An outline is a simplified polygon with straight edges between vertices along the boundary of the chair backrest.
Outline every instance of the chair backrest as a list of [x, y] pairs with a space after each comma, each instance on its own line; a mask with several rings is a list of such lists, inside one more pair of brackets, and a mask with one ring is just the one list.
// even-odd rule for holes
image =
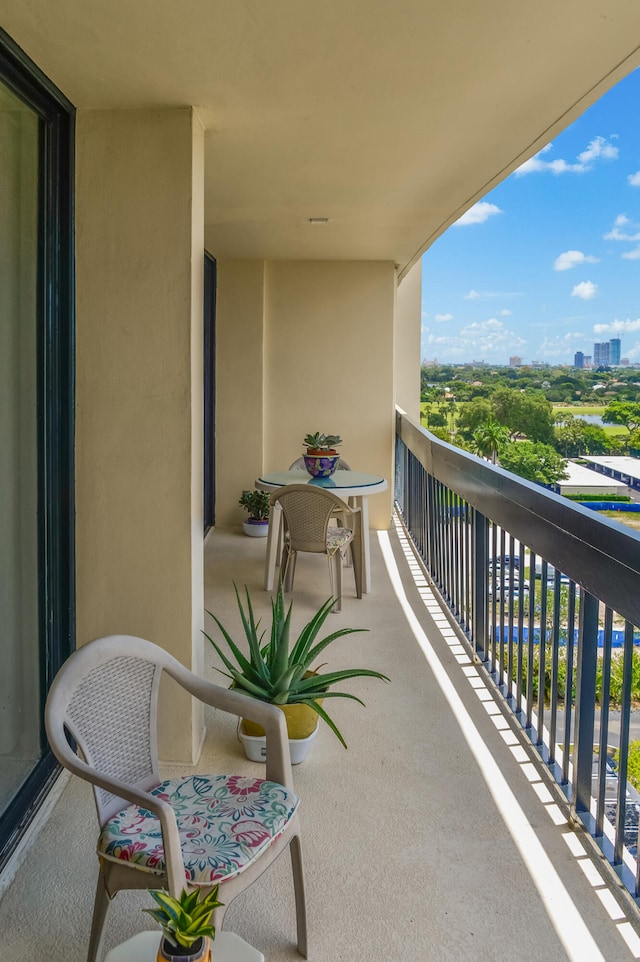
[[351, 511], [344, 501], [336, 495], [324, 488], [302, 483], [284, 486], [271, 494], [270, 501], [272, 506], [278, 502], [282, 508], [290, 547], [294, 550], [322, 553], [327, 553], [327, 531], [330, 519], [338, 514], [342, 516], [349, 515]]
[[[91, 781], [91, 774], [76, 765], [81, 760], [104, 779], [115, 779], [146, 791], [159, 783], [156, 728], [158, 686], [163, 667], [156, 655], [160, 648], [145, 640], [128, 636], [113, 636], [94, 641], [74, 653], [64, 664], [51, 687], [46, 706], [46, 728], [50, 744], [58, 759], [70, 770]], [[100, 825], [130, 803], [93, 782], [93, 788]], [[69, 741], [69, 735], [77, 745], [75, 753]]]
[[[297, 459], [290, 465], [288, 470], [300, 470], [305, 471], [306, 469], [304, 459], [302, 456]], [[349, 464], [341, 458], [340, 458], [337, 466], [337, 470], [351, 470]]]

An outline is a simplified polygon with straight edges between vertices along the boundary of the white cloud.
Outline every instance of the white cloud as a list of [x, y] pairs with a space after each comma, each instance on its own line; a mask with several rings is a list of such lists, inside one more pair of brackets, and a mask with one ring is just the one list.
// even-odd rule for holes
[[564, 335], [553, 337], [545, 337], [537, 350], [536, 354], [548, 358], [565, 358], [573, 351], [575, 346], [572, 342], [584, 339], [584, 335], [579, 332], [570, 332]]
[[590, 281], [586, 281], [575, 285], [570, 295], [586, 300], [589, 300], [595, 297], [597, 293], [597, 285], [596, 285]]
[[547, 172], [557, 175], [568, 173], [583, 173], [592, 169], [596, 161], [618, 159], [618, 149], [601, 136], [596, 136], [577, 157], [576, 162], [572, 163], [562, 159], [545, 160], [542, 155], [549, 154], [553, 146], [549, 144], [531, 158], [523, 163], [515, 172], [517, 176], [538, 172]]
[[636, 187], [640, 187], [640, 171], [638, 171], [633, 174], [628, 175], [627, 179], [630, 186]]
[[[498, 298], [521, 297], [523, 292], [511, 292], [489, 291], [479, 291], [472, 289], [468, 294], [464, 295], [464, 300], [472, 300]], [[508, 311], [506, 313], [510, 314], [512, 312]]]
[[598, 263], [599, 259], [592, 255], [585, 255], [582, 251], [570, 250], [559, 255], [554, 262], [553, 267], [554, 271], [562, 271], [571, 269], [581, 264], [588, 263]]
[[447, 322], [453, 319], [454, 315], [450, 313], [446, 313], [444, 314], [438, 314], [434, 315], [434, 320], [439, 323]]
[[599, 158], [608, 159], [617, 159], [619, 153], [618, 148], [607, 142], [604, 137], [598, 136], [591, 141], [586, 149], [578, 155], [578, 159], [581, 163], [588, 164], [592, 161]]
[[628, 252], [624, 252], [621, 256], [623, 259], [636, 260], [640, 260], [640, 246]]
[[513, 312], [507, 309], [504, 309], [499, 312], [501, 316], [505, 317], [507, 316], [511, 316], [512, 313]]
[[481, 322], [474, 322], [461, 329], [457, 335], [428, 335], [428, 346], [452, 358], [468, 359], [473, 356], [488, 359], [500, 360], [526, 345], [527, 341], [506, 327], [502, 321], [493, 317]]
[[607, 333], [618, 334], [636, 331], [640, 331], [640, 318], [634, 320], [628, 319], [623, 321], [616, 319], [612, 322], [608, 324], [595, 324], [593, 328], [594, 333], [598, 334]]
[[474, 205], [459, 218], [453, 226], [464, 226], [474, 224], [485, 223], [490, 217], [504, 212], [494, 204], [484, 201], [480, 201]]
[[630, 226], [632, 231], [640, 225], [633, 223], [626, 215], [622, 214], [615, 217], [614, 226], [611, 231], [604, 235], [604, 240], [609, 240], [629, 242], [635, 242], [640, 241], [640, 230], [632, 234], [619, 228]]

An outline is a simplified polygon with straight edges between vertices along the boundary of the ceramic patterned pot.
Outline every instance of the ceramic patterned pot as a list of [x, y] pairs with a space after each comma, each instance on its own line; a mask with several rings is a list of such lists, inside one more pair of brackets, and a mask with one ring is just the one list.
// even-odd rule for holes
[[202, 937], [188, 949], [179, 946], [174, 948], [162, 935], [157, 955], [157, 962], [211, 962], [211, 946], [210, 939], [206, 937]]
[[335, 471], [338, 465], [340, 458], [340, 454], [305, 454], [303, 456], [307, 472], [314, 478], [323, 478], [330, 477]]

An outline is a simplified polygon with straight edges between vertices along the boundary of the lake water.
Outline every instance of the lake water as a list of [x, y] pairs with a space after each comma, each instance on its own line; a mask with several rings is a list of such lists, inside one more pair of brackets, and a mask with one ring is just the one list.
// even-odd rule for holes
[[603, 423], [601, 415], [584, 415], [576, 414], [576, 418], [583, 420], [590, 424], [596, 425], [603, 426]]

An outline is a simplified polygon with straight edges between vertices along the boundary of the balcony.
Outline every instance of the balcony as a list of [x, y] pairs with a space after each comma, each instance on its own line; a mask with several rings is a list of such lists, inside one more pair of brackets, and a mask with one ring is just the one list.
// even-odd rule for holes
[[[640, 957], [636, 906], [626, 888], [605, 865], [544, 754], [526, 727], [527, 705], [514, 715], [506, 679], [492, 680], [492, 648], [485, 657], [468, 625], [481, 626], [475, 590], [465, 587], [481, 542], [459, 537], [457, 562], [442, 527], [437, 533], [442, 569], [463, 573], [439, 589], [452, 595], [455, 617], [444, 603], [398, 518], [390, 531], [372, 535], [373, 592], [356, 601], [348, 570], [342, 613], [331, 616], [331, 625], [369, 628], [336, 644], [331, 665], [374, 667], [391, 675], [391, 685], [363, 679], [352, 686], [368, 707], [337, 699], [330, 707], [350, 746], [346, 752], [324, 725], [306, 761], [293, 772], [301, 796], [310, 928], [310, 958], [317, 962], [352, 960], [492, 959], [601, 960], [616, 962]], [[3, 962], [31, 962], [39, 957], [61, 962], [81, 962], [85, 958], [95, 878], [95, 815], [88, 785], [68, 780], [56, 805], [0, 903]], [[293, 893], [286, 856], [231, 908], [225, 925], [261, 950], [270, 962], [291, 962], [298, 957], [294, 949]], [[239, 626], [232, 583], [247, 584], [264, 616], [270, 599], [262, 589], [264, 543], [229, 531], [214, 531], [205, 548], [205, 603], [228, 625]], [[216, 717], [216, 736], [209, 732], [198, 769], [256, 773], [258, 766], [244, 759], [232, 722]], [[303, 557], [297, 568], [294, 613], [300, 624], [329, 592], [325, 558]], [[144, 893], [121, 893], [110, 910], [107, 948], [149, 926], [140, 909], [150, 903]], [[415, 450], [439, 475], [454, 449], [432, 449], [418, 429]], [[411, 466], [412, 506], [417, 504], [417, 462]], [[400, 436], [410, 445], [410, 424], [399, 422]], [[466, 512], [451, 513], [459, 536]], [[217, 677], [208, 645], [204, 656], [211, 677]], [[401, 476], [409, 456], [407, 448], [400, 460]], [[447, 493], [449, 508], [460, 503]], [[401, 494], [406, 515], [413, 510]], [[484, 610], [491, 624], [491, 601]], [[164, 766], [172, 774], [187, 769]]]

